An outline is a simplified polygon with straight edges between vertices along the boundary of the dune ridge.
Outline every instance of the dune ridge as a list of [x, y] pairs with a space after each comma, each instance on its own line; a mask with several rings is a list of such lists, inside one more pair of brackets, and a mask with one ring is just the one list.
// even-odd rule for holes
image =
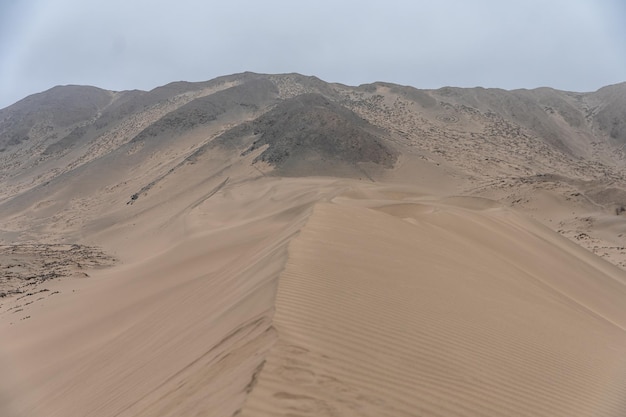
[[[306, 197], [293, 207], [262, 210], [258, 219], [244, 214], [243, 222], [177, 239], [157, 254], [144, 254], [142, 259], [93, 274], [88, 280], [68, 280], [52, 283], [50, 288], [63, 290], [52, 298], [24, 307], [30, 318], [19, 326], [12, 325], [15, 315], [4, 314], [0, 323], [4, 336], [2, 356], [9, 358], [16, 374], [10, 385], [2, 387], [16, 416], [161, 415], [232, 415], [241, 405], [267, 351], [276, 338], [271, 322], [276, 279], [286, 259], [286, 245], [308, 214]], [[212, 208], [199, 206], [184, 219], [189, 228], [194, 222], [197, 231]], [[269, 192], [274, 184], [265, 185], [263, 190], [254, 184], [256, 192]], [[215, 214], [233, 215], [219, 209]]]
[[[623, 302], [626, 292], [622, 272], [572, 246], [564, 254], [558, 249], [570, 243], [559, 237], [556, 246], [543, 240], [553, 232], [503, 209], [474, 210], [447, 204], [435, 204], [430, 212], [408, 203], [367, 208], [360, 201], [357, 208], [344, 198], [340, 203], [319, 203], [298, 237], [290, 243], [290, 256], [279, 282], [274, 322], [279, 338], [243, 411], [244, 416], [285, 415], [373, 415], [478, 416], [495, 415], [574, 416], [620, 416], [625, 410], [626, 335]], [[521, 251], [536, 259], [521, 265], [514, 260]], [[596, 266], [606, 273], [590, 279], [587, 273]], [[561, 256], [568, 257], [566, 263], [554, 258]], [[604, 288], [599, 296], [594, 285]], [[567, 269], [552, 272], [557, 265]]]
[[[626, 390], [626, 310], [626, 282], [622, 271], [534, 221], [485, 198], [445, 197], [409, 186], [319, 178], [263, 178], [223, 186], [204, 201], [196, 201], [183, 217], [167, 208], [172, 218], [161, 231], [173, 239], [157, 252], [134, 251], [135, 260], [93, 274], [92, 278], [59, 281], [50, 288], [63, 290], [54, 297], [25, 307], [29, 319], [16, 326], [10, 323], [16, 315], [0, 315], [0, 330], [10, 343], [3, 343], [2, 357], [12, 359], [2, 391], [11, 408], [8, 417], [113, 415], [117, 416], [232, 415], [385, 415], [484, 416], [515, 415], [556, 416], [621, 416], [626, 407], [622, 393]], [[161, 216], [150, 216], [151, 229], [163, 221]], [[127, 246], [140, 245], [144, 235]], [[181, 227], [194, 232], [180, 234]]]

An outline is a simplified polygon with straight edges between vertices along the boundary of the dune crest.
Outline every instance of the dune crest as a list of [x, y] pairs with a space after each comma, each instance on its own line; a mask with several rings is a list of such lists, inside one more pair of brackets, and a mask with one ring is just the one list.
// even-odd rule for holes
[[508, 211], [479, 212], [445, 202], [432, 211], [402, 203], [402, 213], [392, 205], [371, 209], [342, 200], [342, 204], [319, 204], [299, 236], [290, 243], [288, 263], [279, 283], [274, 324], [279, 335], [276, 347], [271, 350], [257, 386], [244, 407], [243, 416], [288, 415], [441, 415], [619, 416], [624, 410], [626, 359], [626, 316], [623, 306], [626, 290], [620, 271], [598, 259], [591, 259], [582, 248], [570, 248], [567, 239], [545, 242], [552, 232]]

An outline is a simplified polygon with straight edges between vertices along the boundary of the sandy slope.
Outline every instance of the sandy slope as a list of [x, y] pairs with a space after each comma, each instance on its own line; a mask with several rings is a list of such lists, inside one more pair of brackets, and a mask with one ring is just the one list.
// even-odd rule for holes
[[302, 233], [290, 244], [290, 258], [280, 280], [274, 321], [279, 338], [242, 413], [246, 416], [386, 416], [622, 416], [626, 411], [626, 288], [621, 271], [529, 220], [480, 199], [452, 199], [445, 202], [421, 201], [399, 201], [337, 199], [335, 204], [318, 204]]
[[92, 278], [50, 282], [49, 289], [57, 295], [0, 315], [0, 415], [9, 417], [42, 416], [231, 416], [239, 410], [246, 416], [280, 415], [573, 416], [622, 416], [626, 410], [626, 283], [623, 272], [544, 227], [489, 200], [478, 198], [445, 198], [413, 187], [321, 178], [258, 178], [254, 180], [235, 179], [198, 199], [195, 194], [174, 204], [156, 205], [135, 217], [91, 237], [101, 245], [118, 247], [127, 256], [113, 269], [91, 272]]
[[[254, 374], [275, 339], [271, 324], [277, 277], [286, 259], [286, 244], [305, 219], [314, 187], [299, 183], [300, 191], [292, 194], [291, 204], [281, 205], [282, 198], [293, 190], [293, 184], [280, 192], [272, 182], [252, 182], [230, 190], [214, 200], [199, 205], [181, 221], [193, 231], [182, 237], [171, 232], [172, 244], [156, 254], [135, 252], [136, 259], [113, 269], [94, 273], [90, 279], [53, 282], [49, 288], [60, 293], [41, 302], [26, 306], [18, 313], [0, 315], [1, 348], [0, 355], [6, 368], [1, 383], [4, 410], [1, 416], [129, 416], [232, 415], [242, 404]], [[147, 218], [157, 229], [160, 215]], [[136, 238], [131, 246], [151, 245]], [[276, 200], [255, 198], [270, 193]], [[230, 219], [218, 227], [219, 220]]]
[[[57, 88], [31, 99], [0, 113], [0, 326], [0, 417], [95, 416], [341, 416], [626, 416], [626, 274], [626, 244], [624, 154], [624, 83], [588, 95], [548, 90], [444, 89], [429, 91], [380, 83], [352, 88], [294, 74], [270, 76], [247, 73], [201, 83], [175, 83], [147, 92], [114, 93], [88, 88]], [[350, 179], [309, 177], [322, 174]]]
[[71, 295], [56, 299], [30, 312], [28, 320], [3, 332], [3, 340], [11, 341], [3, 347], [19, 383], [8, 388], [16, 415], [30, 416], [149, 415], [191, 415], [209, 410], [216, 415], [230, 415], [237, 409], [252, 375], [275, 336], [270, 327], [271, 310], [276, 276], [284, 260], [283, 243], [285, 236], [280, 227], [269, 224], [246, 230], [245, 239], [233, 229], [228, 237], [218, 234], [191, 240], [170, 250], [159, 259], [152, 259], [134, 266], [102, 274], [72, 291]]

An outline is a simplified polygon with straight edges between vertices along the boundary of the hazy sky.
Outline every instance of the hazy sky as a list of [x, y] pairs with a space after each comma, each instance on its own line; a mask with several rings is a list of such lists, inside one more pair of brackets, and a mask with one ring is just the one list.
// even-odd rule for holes
[[423, 88], [436, 88], [447, 85], [466, 87], [532, 88], [542, 86], [575, 91], [592, 91], [604, 85], [626, 81], [626, 0], [388, 0], [384, 1], [212, 0], [0, 0], [0, 109], [28, 95], [61, 84], [86, 84], [114, 90], [131, 89], [149, 89], [176, 80], [198, 81], [247, 70], [266, 73], [297, 72], [351, 85], [379, 81], [386, 81]]

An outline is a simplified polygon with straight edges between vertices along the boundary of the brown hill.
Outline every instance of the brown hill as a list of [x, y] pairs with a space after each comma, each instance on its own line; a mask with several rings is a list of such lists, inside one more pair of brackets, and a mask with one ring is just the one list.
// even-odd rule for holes
[[23, 99], [11, 106], [0, 110], [0, 147], [5, 152], [7, 147], [17, 145], [32, 138], [35, 139], [43, 135], [54, 135], [57, 130], [70, 127], [75, 124], [88, 121], [97, 116], [99, 112], [111, 102], [112, 98], [109, 92], [98, 88], [85, 86], [59, 86], [42, 93], [36, 94]]
[[306, 93], [280, 102], [276, 107], [252, 121], [236, 127], [217, 138], [211, 145], [219, 145], [226, 147], [244, 148], [243, 156], [262, 148], [261, 153], [256, 156], [252, 163], [262, 161], [279, 169], [277, 173], [285, 175], [315, 175], [335, 173], [344, 175], [359, 171], [358, 163], [370, 163], [388, 168], [392, 167], [397, 158], [397, 153], [384, 138], [388, 134], [358, 116], [353, 112], [319, 94]]
[[588, 112], [600, 131], [623, 144], [626, 139], [626, 105], [624, 97], [626, 96], [626, 83], [619, 84], [605, 87], [592, 94], [587, 100]]

